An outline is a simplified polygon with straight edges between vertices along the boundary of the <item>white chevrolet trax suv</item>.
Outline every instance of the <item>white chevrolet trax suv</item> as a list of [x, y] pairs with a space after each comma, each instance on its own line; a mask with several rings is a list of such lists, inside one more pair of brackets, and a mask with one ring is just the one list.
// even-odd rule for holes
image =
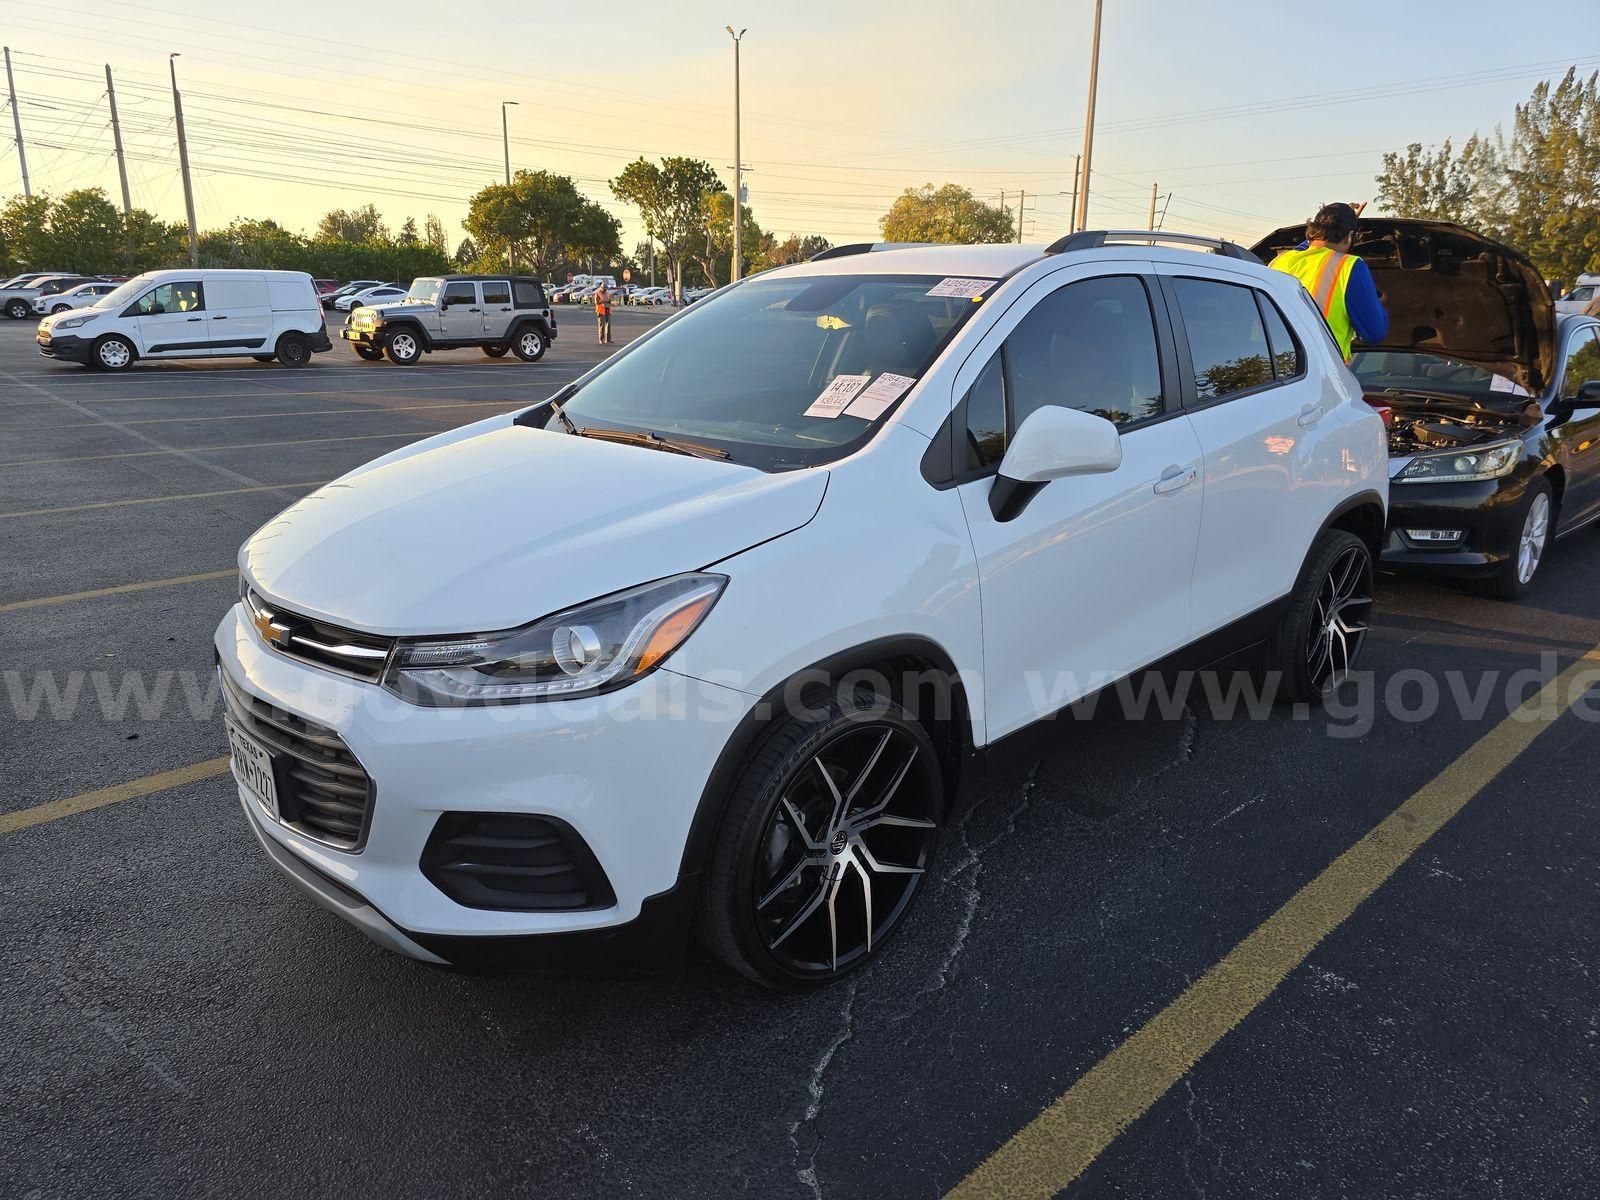
[[632, 343], [545, 403], [436, 436], [372, 462], [296, 503], [255, 533], [240, 551], [241, 597], [215, 634], [232, 759], [246, 821], [270, 858], [314, 897], [389, 947], [430, 963], [632, 964], [673, 957], [691, 930], [737, 971], [774, 987], [814, 987], [862, 965], [906, 918], [945, 831], [1000, 741], [1144, 667], [1253, 646], [1280, 700], [1315, 701], [1347, 675], [1364, 637], [1387, 496], [1384, 430], [1299, 284], [1231, 244], [1190, 238], [1181, 249], [1095, 231], [1050, 246], [848, 247], [726, 287]]

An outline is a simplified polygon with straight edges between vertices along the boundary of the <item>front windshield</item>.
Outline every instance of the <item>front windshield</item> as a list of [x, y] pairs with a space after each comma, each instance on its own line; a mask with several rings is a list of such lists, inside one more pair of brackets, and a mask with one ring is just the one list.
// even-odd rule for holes
[[1529, 394], [1520, 384], [1485, 367], [1423, 352], [1397, 351], [1357, 351], [1352, 360], [1352, 368], [1366, 391], [1379, 391], [1387, 389], [1449, 392], [1469, 395], [1494, 392], [1525, 396]]
[[132, 278], [97, 300], [91, 307], [99, 309], [111, 309], [130, 303], [141, 294], [149, 284], [150, 274], [144, 274]]
[[440, 279], [425, 278], [413, 281], [408, 290], [405, 298], [409, 301], [433, 305], [437, 300], [443, 283]]
[[736, 460], [765, 467], [802, 465], [836, 456], [837, 448], [860, 438], [928, 366], [949, 337], [978, 307], [968, 292], [944, 286], [938, 276], [856, 275], [753, 279], [700, 302], [649, 337], [622, 352], [578, 390], [563, 398], [566, 413], [575, 424], [644, 432], [716, 444]]

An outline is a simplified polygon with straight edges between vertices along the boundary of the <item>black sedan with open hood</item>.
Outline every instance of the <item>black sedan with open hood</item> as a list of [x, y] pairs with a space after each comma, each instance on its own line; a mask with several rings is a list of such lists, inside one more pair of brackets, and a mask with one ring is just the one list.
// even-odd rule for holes
[[[1550, 542], [1600, 518], [1600, 321], [1579, 316], [1559, 317], [1540, 273], [1520, 253], [1458, 226], [1432, 221], [1364, 217], [1355, 236], [1354, 252], [1367, 263], [1390, 317], [1387, 339], [1378, 346], [1358, 345], [1351, 365], [1368, 399], [1386, 418], [1391, 459], [1390, 526], [1382, 559], [1389, 566], [1422, 568], [1473, 578], [1492, 593], [1513, 599], [1529, 590]], [[1286, 226], [1253, 247], [1265, 262], [1302, 241], [1303, 228]]]

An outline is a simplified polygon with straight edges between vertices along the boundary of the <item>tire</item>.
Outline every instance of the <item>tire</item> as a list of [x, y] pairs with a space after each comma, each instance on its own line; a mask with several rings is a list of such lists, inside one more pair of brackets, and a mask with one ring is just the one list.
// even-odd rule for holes
[[521, 361], [530, 363], [539, 361], [545, 354], [548, 344], [542, 332], [535, 328], [526, 327], [514, 335], [511, 349]]
[[312, 356], [310, 341], [303, 334], [291, 331], [281, 335], [276, 344], [275, 355], [278, 362], [285, 367], [296, 368], [304, 367], [310, 363]]
[[90, 363], [98, 369], [115, 372], [127, 370], [133, 364], [137, 355], [132, 343], [121, 335], [105, 335], [96, 341], [91, 350]]
[[12, 299], [6, 302], [5, 309], [6, 316], [11, 319], [18, 320], [27, 318], [32, 312], [32, 307], [27, 301], [20, 299]]
[[50, 311], [51, 315], [59, 314], [65, 312], [70, 311], [72, 306], [67, 304], [62, 304], [51, 307]]
[[944, 787], [939, 756], [926, 730], [901, 706], [864, 689], [851, 698], [819, 693], [807, 709], [783, 715], [750, 753], [731, 792], [704, 876], [697, 914], [698, 936], [710, 951], [745, 977], [775, 989], [802, 990], [826, 985], [864, 965], [904, 920], [936, 851], [944, 820]]
[[384, 355], [383, 350], [378, 347], [359, 344], [355, 344], [353, 348], [358, 357], [366, 361], [380, 361]]
[[510, 348], [507, 344], [495, 344], [493, 345], [486, 345], [481, 347], [483, 353], [487, 356], [493, 358], [502, 358], [507, 354]]
[[385, 353], [392, 363], [403, 366], [414, 365], [421, 359], [422, 347], [417, 335], [409, 330], [402, 328], [389, 334], [385, 346]]
[[1292, 703], [1321, 704], [1352, 671], [1365, 640], [1372, 603], [1373, 561], [1369, 546], [1353, 533], [1338, 529], [1325, 531], [1314, 545], [1286, 605], [1277, 630], [1267, 645], [1266, 668], [1279, 676], [1278, 699]]
[[1531, 591], [1553, 537], [1556, 514], [1556, 506], [1553, 490], [1547, 478], [1541, 475], [1529, 483], [1519, 509], [1518, 540], [1513, 553], [1493, 574], [1477, 582], [1477, 589], [1481, 594], [1505, 600], [1518, 600]]

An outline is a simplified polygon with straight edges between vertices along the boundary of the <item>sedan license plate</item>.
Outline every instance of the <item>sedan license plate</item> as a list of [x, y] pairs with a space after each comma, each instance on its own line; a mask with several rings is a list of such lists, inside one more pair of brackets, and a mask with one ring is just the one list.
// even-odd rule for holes
[[243, 731], [229, 718], [225, 722], [230, 747], [233, 770], [240, 783], [250, 792], [274, 820], [278, 819], [279, 810], [271, 755], [265, 748]]

